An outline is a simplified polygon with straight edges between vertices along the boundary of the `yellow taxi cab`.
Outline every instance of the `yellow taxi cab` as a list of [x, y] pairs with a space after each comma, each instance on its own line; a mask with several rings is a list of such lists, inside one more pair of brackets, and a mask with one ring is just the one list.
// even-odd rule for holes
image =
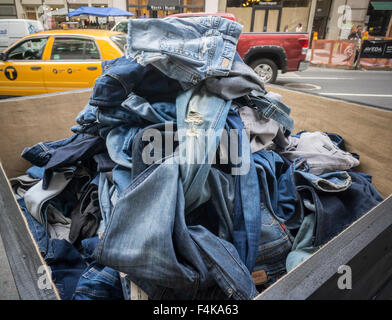
[[73, 29], [71, 30], [55, 30], [40, 32], [24, 37], [3, 51], [0, 55], [0, 95], [11, 96], [19, 96], [40, 94], [93, 87], [95, 79], [101, 74], [101, 62], [123, 56], [126, 43], [126, 37], [124, 33], [103, 30]]

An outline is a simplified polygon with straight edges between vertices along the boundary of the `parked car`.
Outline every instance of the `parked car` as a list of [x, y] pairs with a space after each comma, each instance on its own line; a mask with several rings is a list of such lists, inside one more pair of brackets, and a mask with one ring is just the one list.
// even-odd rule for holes
[[55, 30], [36, 33], [25, 37], [0, 54], [0, 95], [13, 96], [20, 96], [55, 92], [92, 87], [96, 78], [102, 73], [101, 62], [123, 56], [126, 37], [123, 33], [101, 30]]
[[0, 52], [10, 46], [11, 44], [25, 36], [38, 32], [44, 31], [44, 28], [41, 22], [36, 20], [22, 19], [0, 19]]

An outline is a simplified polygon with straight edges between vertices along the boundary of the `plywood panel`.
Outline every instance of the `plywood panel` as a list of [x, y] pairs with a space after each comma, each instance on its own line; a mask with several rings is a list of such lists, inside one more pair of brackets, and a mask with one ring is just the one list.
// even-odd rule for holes
[[235, 15], [236, 17], [237, 22], [238, 22], [243, 25], [243, 29], [242, 32], [249, 32], [250, 30], [251, 18], [252, 12], [252, 8], [248, 7], [249, 8], [232, 7], [228, 7], [226, 10], [227, 13], [231, 13]]
[[43, 141], [48, 141], [61, 139], [69, 136], [73, 134], [70, 129], [75, 123], [75, 119], [77, 115], [87, 103], [91, 93], [91, 89], [70, 92], [19, 98], [3, 100], [0, 100], [0, 159], [9, 178], [23, 174], [31, 164], [21, 158], [20, 155], [24, 148]]
[[309, 16], [310, 8], [311, 7], [286, 7], [282, 9], [282, 15], [281, 20], [280, 31], [283, 32], [286, 25], [288, 26], [288, 31], [291, 32], [295, 32], [297, 27], [298, 23], [302, 23], [303, 27], [302, 29], [304, 33], [305, 32], [307, 31], [307, 25]]
[[[59, 299], [58, 292], [51, 281], [48, 275], [46, 281], [42, 281], [41, 277], [49, 274], [48, 268], [40, 254], [37, 246], [29, 230], [25, 219], [16, 202], [2, 167], [0, 163], [0, 233], [6, 253], [7, 258], [20, 299], [25, 300], [54, 300]], [[0, 287], [4, 294], [9, 298], [14, 297], [16, 300], [14, 289], [12, 287]], [[40, 281], [51, 284], [40, 289]], [[6, 294], [4, 290], [10, 290]]]

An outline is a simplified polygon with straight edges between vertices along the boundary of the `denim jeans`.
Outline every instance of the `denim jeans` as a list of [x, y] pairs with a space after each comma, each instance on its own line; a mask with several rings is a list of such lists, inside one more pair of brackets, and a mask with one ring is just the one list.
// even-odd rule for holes
[[219, 144], [220, 138], [224, 127], [231, 102], [209, 94], [204, 86], [197, 86], [179, 95], [176, 102], [177, 114], [177, 125], [179, 145], [179, 151], [185, 161], [180, 162], [180, 169], [186, 203], [186, 211], [189, 212], [201, 204], [204, 200], [200, 198], [200, 191], [205, 185], [211, 166], [211, 161], [208, 160], [214, 156]]
[[106, 173], [100, 173], [99, 178], [98, 191], [99, 203], [102, 219], [99, 227], [97, 232], [99, 236], [103, 233], [108, 223], [113, 208], [111, 200], [115, 191], [115, 187], [111, 181], [108, 178]]
[[[80, 138], [54, 150], [50, 159], [46, 165], [42, 185], [42, 189], [47, 189], [54, 171], [58, 170], [60, 168], [73, 165], [78, 165], [80, 162], [86, 168], [91, 167], [89, 162], [94, 155], [104, 152], [106, 149], [104, 140], [100, 137], [87, 134], [82, 134]], [[90, 170], [95, 170], [94, 165]]]
[[35, 179], [42, 179], [44, 174], [44, 167], [35, 166], [31, 166], [26, 172], [29, 176]]
[[264, 206], [264, 203], [261, 203], [261, 231], [260, 229], [261, 239], [260, 244], [258, 248], [255, 266], [252, 273], [255, 274], [262, 271], [266, 276], [263, 282], [259, 283], [260, 288], [265, 288], [270, 285], [286, 272], [286, 259], [292, 247], [293, 238], [285, 225], [278, 220], [268, 208]]
[[74, 176], [75, 172], [75, 168], [63, 168], [63, 172], [55, 172], [53, 176], [52, 180], [49, 186], [45, 191], [42, 186], [43, 179], [41, 180], [26, 192], [24, 196], [24, 199], [27, 209], [30, 213], [39, 223], [43, 224], [45, 219], [42, 215], [42, 208], [45, 203], [51, 199], [59, 195], [67, 186], [71, 181]]
[[[185, 201], [179, 168], [172, 160], [161, 164], [153, 164], [143, 171], [119, 197], [107, 227], [94, 254], [97, 262], [125, 273], [151, 297], [166, 298], [173, 298], [169, 293], [174, 291], [184, 299], [192, 299], [205, 289], [217, 284], [227, 296], [237, 299], [249, 299], [255, 296], [257, 292], [249, 272], [240, 259], [236, 250], [231, 243], [217, 237], [200, 225], [187, 227], [185, 223]], [[145, 201], [145, 194], [150, 194], [151, 201]], [[154, 181], [160, 181], [159, 185]]]
[[120, 107], [114, 108], [100, 108], [88, 105], [78, 114], [76, 121], [78, 124], [72, 127], [72, 131], [78, 133], [86, 133], [98, 135], [104, 138], [106, 138], [109, 131], [115, 127], [125, 125], [135, 127], [144, 127], [154, 123], [159, 123], [167, 121], [176, 121], [176, 108], [174, 102], [155, 102], [150, 104], [146, 99], [133, 93], [131, 93], [126, 100], [122, 103]]
[[310, 166], [310, 172], [317, 175], [333, 171], [343, 170], [347, 170], [359, 165], [359, 160], [354, 157], [351, 153], [338, 148], [336, 144], [329, 138], [327, 134], [320, 132], [304, 132], [300, 134], [301, 135], [289, 137], [289, 144], [286, 149], [282, 154], [291, 161], [293, 161], [298, 158], [305, 158]]
[[[235, 177], [235, 197], [234, 208], [233, 231], [233, 242], [242, 260], [251, 273], [255, 264], [257, 255], [257, 249], [260, 243], [261, 214], [260, 207], [260, 192], [257, 180], [257, 175], [253, 159], [251, 153], [250, 145], [246, 135], [243, 136], [244, 128], [241, 119], [237, 110], [231, 109], [227, 118], [227, 122], [229, 130], [233, 129], [238, 131], [237, 141], [229, 141], [239, 145], [238, 154], [233, 155], [240, 159], [233, 160], [239, 164], [241, 159], [241, 166], [249, 171], [240, 172]], [[235, 153], [231, 149], [230, 154]]]
[[127, 56], [144, 65], [151, 64], [169, 77], [178, 80], [185, 90], [205, 79], [214, 76], [227, 76], [231, 69], [236, 51], [236, 47], [242, 28], [239, 23], [217, 16], [207, 16], [203, 17], [153, 19], [130, 19], [128, 31], [129, 39]]
[[287, 136], [293, 131], [294, 126], [294, 122], [290, 115], [291, 109], [281, 101], [274, 95], [270, 94], [267, 94], [265, 90], [262, 91], [252, 90], [253, 91], [249, 94], [234, 100], [235, 103], [240, 106], [246, 106], [254, 109], [265, 119], [270, 119], [274, 120], [278, 123], [284, 127], [284, 135]]
[[115, 108], [121, 105], [131, 92], [143, 97], [149, 97], [149, 102], [175, 101], [175, 98], [181, 88], [178, 82], [166, 76], [152, 65], [148, 66], [143, 66], [134, 61], [125, 57], [121, 57], [113, 60], [103, 62], [103, 72], [96, 80], [94, 86], [92, 95], [90, 97], [89, 104], [93, 106], [111, 108]]
[[[297, 185], [309, 185], [315, 188], [316, 190], [324, 192], [340, 192], [346, 190], [350, 187], [351, 183], [351, 178], [349, 174], [345, 171], [339, 171], [326, 173], [319, 175], [315, 175], [311, 173], [303, 171], [298, 170], [294, 170], [294, 180]], [[293, 168], [295, 164], [291, 167]]]
[[10, 183], [15, 196], [18, 198], [23, 197], [26, 191], [32, 187], [40, 181], [40, 179], [34, 178], [27, 174], [12, 178], [10, 178], [9, 181]]
[[69, 240], [74, 246], [79, 247], [81, 239], [89, 238], [93, 237], [96, 233], [99, 227], [101, 219], [101, 215], [99, 202], [98, 195], [98, 187], [94, 184], [90, 184], [85, 192], [80, 196], [78, 205], [75, 208], [72, 213], [72, 220], [70, 229]]
[[128, 125], [123, 125], [112, 129], [109, 133], [106, 139], [106, 144], [108, 153], [113, 162], [125, 168], [132, 169], [132, 146], [133, 140], [140, 129], [139, 127], [132, 127]]
[[122, 287], [118, 271], [116, 271], [108, 267], [103, 266], [96, 263], [92, 256], [94, 250], [98, 242], [98, 237], [94, 237], [92, 238], [84, 239], [82, 243], [84, 258], [89, 265], [84, 271], [79, 280], [72, 298], [74, 300], [120, 300], [124, 299]]
[[41, 167], [46, 165], [50, 159], [54, 151], [59, 148], [82, 139], [83, 136], [75, 134], [67, 138], [57, 141], [45, 142], [41, 142], [31, 147], [26, 147], [23, 151], [21, 155], [22, 157], [33, 164], [33, 165]]
[[239, 110], [241, 118], [243, 122], [249, 138], [251, 147], [253, 153], [257, 152], [261, 150], [274, 150], [278, 151], [283, 149], [287, 146], [288, 140], [285, 134], [285, 128], [279, 123], [272, 119], [266, 119], [258, 110], [246, 106], [242, 106]]
[[383, 200], [379, 193], [369, 180], [370, 176], [351, 171], [349, 173], [352, 181], [351, 185], [348, 189], [338, 193], [318, 193], [321, 209], [317, 213], [317, 224], [315, 242], [315, 246], [323, 244], [330, 240], [334, 236], [343, 230], [356, 220], [366, 213]]
[[150, 103], [147, 99], [137, 95], [132, 92], [124, 102], [121, 107], [132, 112], [145, 121], [151, 124], [158, 123], [162, 123], [166, 121], [176, 121], [176, 108], [175, 103], [171, 102], [160, 102]]
[[264, 272], [265, 276], [264, 283], [259, 284], [264, 288], [278, 279], [286, 270], [285, 260], [291, 249], [293, 240], [287, 226], [284, 224], [285, 220], [279, 217], [286, 217], [294, 214], [297, 200], [295, 186], [288, 172], [288, 167], [277, 153], [263, 150], [253, 154], [259, 182], [260, 186], [261, 210], [261, 242], [258, 248], [256, 264], [254, 270], [255, 273], [260, 272]]
[[211, 77], [206, 79], [205, 83], [207, 90], [213, 94], [217, 95], [223, 99], [230, 100], [238, 98], [251, 93], [252, 90], [262, 91], [264, 90], [264, 86], [263, 82], [257, 74], [247, 65], [243, 61], [237, 51], [234, 57], [234, 61], [231, 69], [227, 77]]
[[100, 265], [96, 263], [92, 263], [83, 273], [79, 280], [72, 299], [75, 300], [123, 300], [124, 298], [119, 273], [115, 270], [111, 268]]
[[31, 216], [26, 207], [22, 197], [18, 202], [18, 203], [26, 219], [31, 232], [42, 256], [50, 268], [52, 278], [61, 298], [65, 300], [71, 299], [76, 287], [78, 280], [86, 267], [86, 264], [80, 254], [69, 242], [65, 240], [51, 239], [47, 230]]
[[297, 202], [296, 189], [295, 183], [288, 166], [280, 156], [274, 151], [261, 150], [253, 154], [253, 156], [258, 174], [261, 192], [261, 200], [267, 209], [282, 223], [287, 223], [294, 214]]
[[93, 158], [97, 164], [97, 172], [108, 172], [112, 171], [115, 165], [116, 165], [111, 159], [107, 152], [104, 153], [96, 154]]
[[315, 213], [316, 217], [316, 225], [313, 246], [318, 246], [323, 245], [347, 227], [356, 220], [383, 200], [375, 188], [368, 179], [370, 177], [356, 172], [350, 171], [351, 183], [350, 187], [339, 192], [325, 192], [318, 190], [311, 186], [307, 185], [301, 185], [297, 186], [299, 200], [303, 205], [300, 215], [304, 217], [308, 214]]
[[295, 238], [293, 245], [292, 250], [288, 255], [286, 261], [286, 265], [287, 273], [293, 269], [298, 265], [304, 261], [319, 249], [321, 247], [314, 247], [314, 237], [316, 225], [316, 218], [315, 213], [310, 213], [304, 218], [300, 228]]

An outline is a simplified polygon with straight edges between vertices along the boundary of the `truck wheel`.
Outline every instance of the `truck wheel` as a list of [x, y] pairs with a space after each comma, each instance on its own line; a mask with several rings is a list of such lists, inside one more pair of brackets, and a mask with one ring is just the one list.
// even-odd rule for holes
[[277, 77], [278, 71], [277, 64], [276, 66], [275, 62], [269, 59], [258, 59], [251, 63], [250, 66], [255, 72], [262, 80], [265, 84], [268, 83], [275, 83]]

